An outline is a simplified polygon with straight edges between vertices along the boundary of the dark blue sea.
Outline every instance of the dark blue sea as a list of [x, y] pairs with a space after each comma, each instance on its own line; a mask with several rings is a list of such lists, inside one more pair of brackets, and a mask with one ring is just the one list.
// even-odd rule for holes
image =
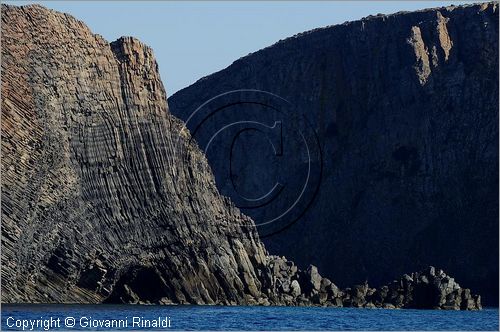
[[294, 307], [237, 307], [215, 306], [144, 306], [122, 305], [2, 305], [2, 330], [22, 330], [24, 325], [24, 330], [194, 330], [492, 330], [499, 331], [499, 308], [487, 308], [481, 311], [398, 310], [339, 308]]

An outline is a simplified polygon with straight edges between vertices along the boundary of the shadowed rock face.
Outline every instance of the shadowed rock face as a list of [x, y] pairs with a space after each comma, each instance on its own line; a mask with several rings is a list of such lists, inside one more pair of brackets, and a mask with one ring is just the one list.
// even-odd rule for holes
[[[289, 101], [314, 126], [322, 152], [323, 176], [317, 197], [300, 220], [281, 233], [264, 239], [269, 251], [285, 254], [300, 265], [316, 264], [323, 274], [344, 286], [365, 281], [379, 285], [407, 271], [420, 269], [429, 264], [439, 265], [476, 291], [480, 292], [488, 303], [496, 303], [498, 296], [498, 9], [494, 3], [371, 17], [362, 20], [300, 34], [238, 60], [226, 69], [204, 78], [169, 98], [171, 112], [185, 121], [205, 101], [224, 92], [240, 89], [258, 89], [273, 93]], [[285, 178], [291, 186], [302, 180], [301, 172], [289, 165], [297, 164], [299, 147], [294, 139], [284, 131], [282, 157], [271, 156], [268, 142], [260, 136], [241, 139], [231, 161], [238, 179], [229, 179], [226, 167], [220, 167], [228, 157], [228, 151], [213, 148], [206, 153], [221, 193], [242, 200], [232, 186], [248, 196], [264, 194], [277, 179]], [[228, 122], [251, 118], [253, 109], [234, 106], [221, 120]], [[241, 209], [258, 223], [270, 215], [267, 209]], [[202, 133], [193, 136], [205, 147], [211, 136]], [[282, 118], [266, 115], [261, 120], [270, 125]], [[213, 120], [207, 133], [216, 132], [220, 124]], [[196, 129], [188, 122], [189, 129]]]
[[2, 302], [96, 302], [207, 303], [250, 303], [260, 296], [261, 285], [256, 273], [266, 263], [265, 250], [256, 233], [251, 220], [218, 194], [206, 159], [196, 146], [188, 143], [188, 135], [178, 136], [182, 123], [169, 114], [164, 90], [151, 49], [132, 38], [122, 38], [110, 44], [71, 16], [51, 11], [39, 6], [12, 7], [2, 5]]

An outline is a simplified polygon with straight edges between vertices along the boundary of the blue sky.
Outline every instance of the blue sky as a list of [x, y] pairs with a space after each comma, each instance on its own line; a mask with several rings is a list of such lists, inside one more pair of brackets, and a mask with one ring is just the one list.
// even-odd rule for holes
[[467, 1], [353, 1], [349, 2], [337, 1], [275, 1], [271, 2], [255, 1], [242, 2], [218, 1], [189, 2], [163, 1], [123, 1], [93, 1], [89, 2], [71, 1], [2, 1], [7, 3], [20, 5], [32, 3], [39, 3], [49, 8], [68, 13], [85, 22], [94, 32], [102, 35], [110, 42], [122, 36], [135, 36], [153, 48], [159, 65], [162, 79], [169, 95], [193, 83], [200, 78], [227, 67], [236, 59], [270, 45], [279, 40], [310, 29], [341, 23], [380, 13], [390, 13], [465, 3]]

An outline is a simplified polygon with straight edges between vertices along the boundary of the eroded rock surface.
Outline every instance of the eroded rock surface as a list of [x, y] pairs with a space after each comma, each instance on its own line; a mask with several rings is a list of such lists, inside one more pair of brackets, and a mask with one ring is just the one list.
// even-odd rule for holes
[[341, 307], [403, 309], [407, 308], [420, 309], [469, 310], [482, 310], [481, 299], [480, 295], [472, 295], [469, 289], [461, 288], [456, 281], [441, 270], [430, 267], [422, 271], [404, 275], [399, 279], [378, 288], [371, 288], [367, 282], [347, 288], [341, 289], [328, 279], [321, 276], [315, 266], [311, 265], [301, 272], [294, 264], [283, 257], [269, 256], [267, 274], [272, 283], [267, 294], [269, 303], [289, 305], [308, 306], [326, 306]]
[[[483, 295], [484, 302], [497, 303], [498, 293], [498, 3], [485, 3], [369, 17], [362, 20], [305, 32], [239, 59], [226, 69], [203, 78], [168, 98], [171, 112], [185, 121], [203, 103], [226, 92], [241, 89], [263, 90], [284, 98], [314, 126], [322, 152], [323, 174], [318, 193], [310, 206], [303, 205], [304, 213], [296, 223], [279, 233], [262, 239], [270, 252], [285, 255], [300, 266], [317, 265], [322, 274], [344, 286], [363, 283], [366, 278], [378, 286], [404, 273], [434, 264], [443, 268]], [[243, 197], [259, 197], [277, 182], [284, 184], [283, 192], [300, 185], [306, 177], [300, 143], [286, 129], [291, 121], [259, 106], [233, 105], [228, 111], [203, 123], [205, 130], [192, 133], [202, 148], [215, 132], [227, 123], [246, 120], [260, 121], [269, 126], [282, 120], [283, 135], [281, 155], [275, 154], [262, 133], [246, 133], [238, 138], [233, 152], [213, 146], [207, 153], [220, 191], [236, 202]], [[274, 217], [273, 213], [285, 211], [292, 200], [283, 198], [283, 205], [271, 208], [242, 208], [242, 212], [252, 217], [257, 224]], [[227, 176], [230, 155], [234, 177]], [[198, 123], [190, 121], [186, 124], [193, 131]]]
[[183, 124], [168, 113], [165, 93], [151, 49], [134, 38], [124, 37], [110, 44], [71, 16], [36, 6], [15, 7], [2, 5], [2, 302], [115, 302], [227, 304], [246, 303], [260, 297], [262, 286], [257, 274], [266, 264], [266, 254], [251, 221], [217, 192], [209, 166], [200, 150], [186, 138], [177, 136]]
[[[481, 302], [440, 272], [412, 276], [414, 281], [393, 286], [392, 293], [369, 288], [367, 284], [341, 290], [330, 280], [322, 277], [314, 265], [302, 270], [285, 258], [268, 255], [257, 234], [252, 220], [245, 216], [226, 198], [219, 195], [205, 157], [185, 132], [179, 136], [183, 125], [169, 113], [164, 90], [151, 49], [134, 38], [124, 37], [110, 44], [70, 16], [35, 6], [2, 6], [2, 302], [109, 303], [304, 305], [408, 307], [414, 297], [422, 307], [475, 309]], [[425, 294], [440, 290], [435, 298], [418, 297], [420, 286]]]

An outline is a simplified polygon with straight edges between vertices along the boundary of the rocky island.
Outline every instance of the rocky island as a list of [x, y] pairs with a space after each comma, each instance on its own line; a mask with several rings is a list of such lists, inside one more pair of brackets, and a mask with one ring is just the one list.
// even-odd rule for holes
[[81, 22], [70, 16], [37, 5], [17, 6], [2, 5], [2, 124], [2, 303], [130, 303], [252, 305], [305, 305], [400, 308], [481, 309], [481, 299], [440, 270], [430, 267], [420, 272], [407, 275], [384, 286], [372, 288], [366, 283], [342, 289], [320, 274], [314, 265], [301, 270], [291, 261], [268, 253], [257, 232], [253, 220], [244, 214], [227, 198], [219, 194], [211, 169], [202, 151], [184, 129], [184, 124], [170, 113], [166, 95], [152, 50], [134, 38], [124, 37], [111, 43], [94, 34]]

